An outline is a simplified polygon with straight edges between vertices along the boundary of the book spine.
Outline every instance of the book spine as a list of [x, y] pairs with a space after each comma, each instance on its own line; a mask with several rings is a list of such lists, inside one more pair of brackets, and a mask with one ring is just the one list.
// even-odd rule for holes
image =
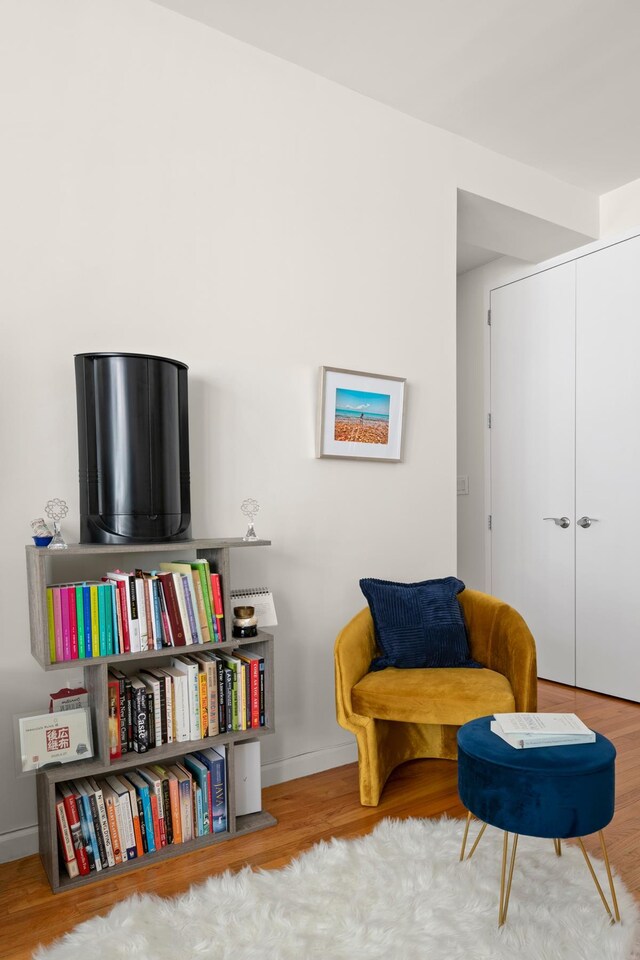
[[175, 775], [168, 780], [173, 838], [173, 842], [177, 844], [182, 843], [182, 831], [180, 801], [180, 785]]
[[92, 624], [90, 587], [87, 585], [82, 585], [83, 611], [84, 634], [85, 652], [85, 657], [90, 659], [93, 655], [92, 640]]
[[113, 653], [117, 655], [124, 652], [122, 647], [121, 640], [122, 635], [116, 584], [110, 581], [111, 609], [112, 630], [113, 638]]
[[192, 638], [186, 605], [182, 575], [177, 572], [172, 572], [171, 575], [174, 587], [174, 591], [177, 603], [180, 621], [182, 626], [182, 633], [185, 645], [191, 645], [193, 641]]
[[107, 869], [109, 864], [106, 852], [106, 848], [101, 826], [100, 816], [96, 800], [95, 794], [90, 792], [86, 798], [89, 802], [89, 806], [93, 828], [93, 834], [95, 835], [97, 851], [97, 860], [99, 859], [102, 869]]
[[86, 658], [85, 634], [84, 627], [83, 589], [81, 585], [77, 585], [74, 589], [75, 594], [76, 614], [77, 631], [78, 657], [82, 659]]
[[60, 852], [68, 874], [71, 880], [79, 875], [79, 869], [75, 854], [74, 846], [66, 812], [64, 800], [61, 796], [56, 796], [56, 815]]
[[149, 853], [154, 852], [157, 848], [154, 830], [153, 812], [149, 789], [145, 786], [140, 788], [140, 794], [142, 801], [143, 811], [146, 830], [147, 844]]
[[156, 577], [154, 577], [150, 580], [152, 596], [152, 613], [154, 620], [154, 641], [155, 649], [160, 650], [163, 645], [163, 627], [161, 606], [160, 597], [160, 586]]
[[99, 787], [94, 791], [95, 800], [98, 812], [99, 821], [103, 839], [108, 866], [115, 866], [115, 858], [110, 833], [107, 812], [102, 791]]
[[122, 628], [122, 638], [123, 652], [127, 653], [131, 652], [131, 640], [129, 626], [128, 606], [127, 597], [127, 584], [122, 580], [117, 579], [115, 582], [117, 591], [120, 611], [120, 617]]
[[216, 660], [217, 671], [218, 693], [218, 717], [219, 733], [224, 735], [227, 731], [226, 691], [226, 680], [224, 666], [220, 660]]
[[64, 660], [64, 652], [62, 622], [61, 595], [62, 591], [60, 587], [53, 587], [52, 589], [54, 612], [55, 644], [55, 662], [60, 662]]
[[219, 636], [219, 642], [225, 642], [224, 612], [224, 608], [222, 596], [222, 587], [220, 574], [216, 573], [211, 573], [211, 579], [214, 611], [217, 624], [217, 628]]
[[186, 642], [180, 614], [176, 589], [172, 574], [167, 572], [157, 575], [162, 584], [168, 619], [170, 624], [170, 628], [173, 646], [184, 646]]
[[56, 647], [55, 620], [53, 588], [47, 587], [46, 591], [47, 597], [47, 615], [50, 663], [56, 663]]
[[119, 832], [116, 810], [116, 805], [113, 796], [106, 796], [104, 799], [108, 822], [115, 864], [122, 862], [122, 849]]
[[138, 850], [135, 826], [135, 819], [138, 817], [137, 810], [134, 805], [135, 800], [132, 801], [129, 790], [120, 795], [120, 806], [123, 816], [123, 821], [125, 829], [125, 842], [127, 855], [127, 859], [130, 860], [137, 858], [139, 854]]
[[70, 788], [68, 787], [64, 791], [63, 798], [73, 844], [75, 856], [78, 866], [80, 876], [87, 876], [90, 872], [90, 866], [86, 846], [83, 835], [80, 818], [78, 810], [77, 800]]
[[108, 720], [109, 742], [109, 751], [110, 761], [120, 758], [122, 754], [121, 723], [121, 715], [120, 682], [117, 678], [109, 676], [108, 681]]
[[105, 598], [103, 584], [96, 587], [98, 599], [99, 643], [98, 647], [99, 651], [99, 656], [107, 656], [107, 639], [106, 616]]
[[259, 694], [260, 726], [263, 727], [266, 725], [265, 688], [265, 677], [264, 660], [261, 658], [259, 662]]
[[71, 649], [68, 598], [68, 588], [61, 588], [61, 622], [62, 628], [63, 660], [68, 662], [71, 658]]
[[181, 577], [188, 623], [192, 643], [196, 644], [200, 643], [196, 619], [197, 611], [194, 607], [193, 598], [191, 592], [192, 578], [184, 573]]
[[165, 721], [166, 723], [166, 742], [170, 744], [174, 742], [175, 738], [174, 715], [174, 701], [172, 680], [170, 676], [163, 674], [161, 677], [161, 683], [164, 687]]
[[128, 591], [127, 595], [128, 603], [129, 623], [131, 650], [132, 653], [141, 652], [141, 638], [138, 606], [136, 588], [136, 579], [133, 575], [129, 575], [127, 585]]
[[140, 637], [141, 651], [145, 651], [149, 649], [149, 625], [147, 615], [148, 610], [144, 579], [136, 576], [134, 579], [136, 594], [136, 599], [138, 614]]
[[166, 834], [166, 828], [163, 814], [161, 810], [161, 801], [154, 789], [150, 788], [150, 800], [154, 829], [154, 833], [156, 849], [160, 849], [167, 845]]
[[100, 656], [100, 635], [99, 610], [98, 589], [96, 585], [90, 585], [91, 615], [92, 656], [96, 657]]
[[114, 637], [113, 614], [113, 606], [112, 589], [111, 585], [105, 583], [99, 588], [103, 595], [105, 634], [105, 648], [107, 657], [114, 655]]
[[224, 757], [220, 755], [212, 771], [213, 815], [213, 833], [224, 833], [227, 829], [227, 811], [226, 788], [226, 761]]
[[138, 856], [142, 856], [149, 852], [149, 841], [147, 831], [147, 827], [144, 814], [144, 808], [142, 796], [136, 792], [135, 804], [136, 802], [136, 816], [134, 821], [137, 826], [136, 831], [136, 837], [139, 837]]
[[92, 836], [93, 830], [93, 823], [87, 797], [77, 793], [76, 799], [84, 843], [89, 863], [89, 867], [92, 872], [101, 870], [102, 868], [97, 851], [97, 847], [95, 836]]
[[145, 693], [147, 721], [148, 737], [148, 749], [152, 749], [156, 747], [156, 721], [155, 698], [154, 694], [152, 690], [147, 689]]
[[209, 699], [207, 679], [207, 675], [204, 669], [200, 669], [198, 673], [200, 720], [200, 739], [206, 738], [209, 734], [209, 714], [208, 710], [209, 704]]
[[209, 728], [207, 733], [211, 737], [216, 736], [219, 732], [218, 695], [217, 661], [208, 659], [205, 663], [205, 667], [207, 679], [207, 690], [209, 698], [208, 711]]
[[118, 696], [120, 716], [120, 746], [121, 756], [129, 752], [129, 718], [131, 709], [130, 706], [130, 696], [128, 704], [127, 699], [127, 688], [126, 679], [123, 674], [119, 674], [117, 678], [118, 686]]
[[198, 621], [200, 626], [201, 637], [201, 641], [205, 643], [211, 641], [210, 622], [207, 617], [201, 581], [198, 569], [192, 569], [191, 575], [192, 577], [192, 590], [196, 603]]
[[69, 623], [70, 647], [71, 659], [76, 661], [79, 657], [77, 620], [75, 596], [75, 586], [66, 587], [67, 593], [68, 613]]
[[149, 744], [149, 736], [146, 693], [144, 687], [133, 686], [132, 693], [133, 729], [133, 748], [135, 752], [140, 753], [148, 752]]

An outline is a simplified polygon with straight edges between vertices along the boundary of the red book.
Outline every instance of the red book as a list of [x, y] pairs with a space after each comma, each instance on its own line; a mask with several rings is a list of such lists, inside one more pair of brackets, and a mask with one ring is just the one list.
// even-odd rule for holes
[[167, 612], [172, 634], [174, 646], [181, 646], [186, 644], [185, 635], [183, 626], [172, 572], [161, 572], [157, 574], [163, 590]]
[[75, 794], [67, 784], [61, 782], [59, 789], [62, 795], [68, 822], [72, 837], [75, 855], [78, 865], [80, 875], [84, 876], [90, 873], [89, 861], [84, 843], [77, 806]]
[[108, 721], [109, 743], [109, 755], [111, 761], [120, 758], [122, 754], [121, 729], [121, 710], [123, 706], [120, 702], [120, 681], [109, 673], [108, 678]]
[[251, 701], [250, 708], [251, 727], [256, 728], [260, 726], [260, 697], [259, 686], [260, 684], [259, 671], [260, 666], [258, 657], [253, 657], [244, 655], [242, 650], [236, 650], [232, 654], [247, 663], [250, 671], [250, 697]]
[[79, 867], [75, 855], [74, 845], [62, 796], [56, 790], [56, 815], [59, 845], [59, 849], [69, 877], [73, 879], [79, 875]]
[[225, 638], [224, 631], [224, 608], [222, 596], [221, 581], [220, 573], [211, 573], [212, 592], [214, 608], [214, 613], [219, 634], [219, 642], [224, 642]]

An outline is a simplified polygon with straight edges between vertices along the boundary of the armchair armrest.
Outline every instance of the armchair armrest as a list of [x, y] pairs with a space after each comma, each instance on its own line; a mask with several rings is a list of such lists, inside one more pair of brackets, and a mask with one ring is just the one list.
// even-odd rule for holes
[[336, 639], [334, 650], [336, 703], [337, 722], [345, 728], [350, 729], [367, 724], [371, 718], [361, 717], [353, 712], [351, 696], [353, 687], [368, 673], [371, 662], [377, 651], [373, 621], [368, 606], [361, 611], [345, 626]]
[[509, 680], [513, 691], [517, 711], [535, 712], [537, 708], [537, 669], [535, 641], [527, 625], [518, 612], [507, 604], [493, 597], [477, 591], [465, 589], [459, 596], [468, 630], [471, 656], [486, 667], [502, 674]]

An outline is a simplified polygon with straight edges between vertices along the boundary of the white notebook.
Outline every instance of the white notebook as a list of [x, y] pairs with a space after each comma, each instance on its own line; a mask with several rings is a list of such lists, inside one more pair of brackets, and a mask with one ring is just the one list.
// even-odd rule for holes
[[272, 591], [265, 587], [256, 588], [252, 587], [231, 591], [232, 607], [246, 605], [254, 607], [259, 628], [277, 626], [278, 624]]

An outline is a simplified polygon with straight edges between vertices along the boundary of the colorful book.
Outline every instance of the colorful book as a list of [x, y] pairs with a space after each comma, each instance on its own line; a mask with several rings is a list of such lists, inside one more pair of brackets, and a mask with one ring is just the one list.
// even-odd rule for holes
[[215, 747], [211, 747], [198, 751], [198, 755], [208, 766], [211, 772], [212, 806], [212, 821], [214, 833], [224, 833], [227, 829], [227, 776], [226, 745], [219, 745]]
[[55, 620], [53, 587], [47, 587], [47, 619], [48, 625], [49, 653], [50, 663], [56, 663], [56, 649]]
[[79, 797], [69, 783], [58, 783], [58, 790], [64, 801], [65, 809], [70, 830], [80, 876], [87, 876], [90, 872], [90, 867], [86, 845], [82, 830], [78, 804]]
[[75, 592], [76, 615], [77, 629], [78, 657], [82, 659], [86, 658], [85, 632], [84, 629], [84, 615], [83, 592], [82, 585], [75, 585]]
[[76, 859], [74, 845], [70, 827], [68, 821], [64, 800], [60, 792], [56, 790], [55, 799], [56, 817], [58, 836], [58, 844], [60, 855], [68, 875], [72, 880], [79, 875], [79, 870], [78, 863]]
[[220, 574], [212, 572], [210, 577], [212, 586], [213, 606], [215, 618], [214, 628], [217, 626], [218, 638], [219, 642], [225, 642], [224, 607], [222, 593], [222, 584]]

